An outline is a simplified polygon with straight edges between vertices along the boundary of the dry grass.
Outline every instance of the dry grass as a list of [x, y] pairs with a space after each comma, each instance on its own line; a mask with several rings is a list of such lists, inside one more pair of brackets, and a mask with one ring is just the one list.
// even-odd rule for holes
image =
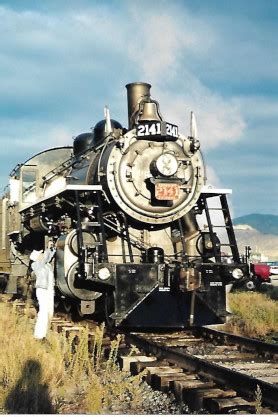
[[102, 345], [104, 326], [98, 327], [95, 332], [91, 351], [88, 350], [88, 329], [84, 329], [78, 343], [74, 343], [73, 337], [67, 338], [63, 335], [49, 331], [47, 344], [33, 339], [33, 325], [27, 315], [20, 316], [10, 307], [5, 303], [0, 303], [0, 413], [19, 414], [44, 414], [48, 413], [69, 414], [81, 413], [86, 414], [166, 414], [179, 412], [171, 400], [163, 394], [153, 392], [142, 381], [143, 373], [133, 378], [129, 373], [119, 371], [116, 360], [121, 339], [119, 335], [112, 343], [108, 360], [104, 360]]
[[[1, 386], [0, 395], [0, 407], [11, 413], [15, 412], [20, 413], [27, 412], [26, 409], [33, 413], [43, 412], [43, 413], [56, 411], [54, 403], [52, 399], [54, 391], [60, 386], [65, 376], [65, 370], [63, 362], [63, 353], [57, 340], [50, 333], [50, 346], [43, 345], [42, 343], [33, 339], [31, 326], [30, 322], [26, 316], [18, 316], [6, 304], [0, 303], [0, 382]], [[40, 404], [38, 402], [38, 397], [43, 397], [44, 401]]]
[[235, 331], [239, 333], [243, 333], [248, 336], [253, 337], [264, 337], [268, 334], [273, 333], [278, 331], [278, 303], [264, 294], [249, 292], [241, 292], [237, 293], [229, 293], [229, 301], [231, 309], [234, 315], [231, 319], [229, 324], [233, 329]]
[[256, 414], [262, 414], [262, 393], [261, 389], [259, 385], [257, 385], [257, 387], [255, 391], [255, 406]]

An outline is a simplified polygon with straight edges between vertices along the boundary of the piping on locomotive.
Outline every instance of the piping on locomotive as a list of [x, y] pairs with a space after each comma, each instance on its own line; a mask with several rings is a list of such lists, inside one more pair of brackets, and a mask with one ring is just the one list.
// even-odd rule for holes
[[[76, 137], [72, 146], [48, 149], [34, 156], [14, 169], [10, 175], [9, 190], [2, 199], [1, 230], [1, 261], [2, 274], [7, 280], [6, 293], [16, 293], [19, 282], [25, 279], [31, 250], [43, 250], [49, 238], [56, 241], [55, 278], [56, 297], [70, 309], [74, 303], [82, 314], [91, 314], [99, 310], [105, 314], [108, 323], [131, 328], [175, 328], [224, 322], [226, 315], [226, 285], [246, 279], [248, 265], [241, 263], [226, 196], [232, 190], [211, 188], [205, 185], [205, 168], [198, 138], [195, 120], [192, 113], [190, 137], [181, 134], [177, 126], [163, 120], [158, 103], [150, 97], [150, 84], [140, 82], [127, 84], [128, 114], [128, 129], [123, 128], [120, 123], [110, 118], [109, 110], [105, 107], [105, 119], [97, 123], [91, 133], [83, 133]], [[222, 214], [227, 240], [222, 243], [214, 230], [208, 201], [215, 196], [221, 203], [216, 209]], [[196, 217], [203, 213], [206, 219], [207, 227], [201, 231]], [[230, 263], [223, 254], [223, 245], [229, 252]]]

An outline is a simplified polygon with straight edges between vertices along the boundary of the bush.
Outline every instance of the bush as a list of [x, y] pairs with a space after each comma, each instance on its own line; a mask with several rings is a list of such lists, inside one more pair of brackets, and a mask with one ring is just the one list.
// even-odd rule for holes
[[277, 301], [278, 299], [278, 287], [273, 287], [273, 288], [269, 290], [268, 294], [271, 299]]
[[33, 339], [31, 326], [30, 322], [26, 316], [20, 317], [5, 304], [0, 303], [0, 382], [1, 386], [0, 407], [10, 413], [52, 413], [56, 411], [53, 399], [53, 393], [61, 384], [65, 376], [65, 370], [63, 364], [63, 357], [60, 346], [51, 333], [50, 340], [51, 350], [40, 342]]
[[49, 331], [47, 343], [35, 340], [33, 336], [33, 325], [27, 315], [20, 316], [10, 307], [5, 303], [0, 303], [0, 412], [14, 414], [47, 414], [52, 413], [67, 414], [86, 413], [95, 414], [164, 414], [171, 414], [179, 412], [173, 401], [164, 394], [152, 391], [142, 380], [143, 373], [137, 376], [132, 376], [126, 372], [121, 372], [118, 368], [116, 360], [121, 339], [119, 335], [112, 343], [108, 360], [104, 361], [102, 345], [104, 326], [97, 327], [94, 333], [92, 349], [88, 351], [88, 329], [85, 328], [76, 344], [73, 337], [67, 338], [63, 335]]
[[235, 316], [231, 318], [230, 325], [234, 331], [242, 332], [248, 336], [253, 337], [264, 337], [268, 334], [277, 331], [278, 325], [278, 305], [276, 301], [270, 299], [267, 295], [258, 293], [248, 292], [239, 292], [237, 293], [229, 293], [229, 299], [230, 307]]

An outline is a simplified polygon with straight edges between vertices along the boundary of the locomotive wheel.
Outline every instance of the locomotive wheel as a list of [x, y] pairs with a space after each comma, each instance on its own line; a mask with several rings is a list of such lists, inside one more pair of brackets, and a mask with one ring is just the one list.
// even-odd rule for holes
[[81, 308], [80, 304], [77, 304], [75, 307], [76, 315], [77, 313], [77, 318], [82, 318], [84, 317], [84, 313], [81, 312]]
[[256, 276], [255, 281], [256, 288], [258, 291], [261, 287], [262, 283], [263, 282], [259, 276]]
[[81, 311], [81, 305], [80, 307], [79, 303], [75, 303], [72, 307], [71, 312], [71, 320], [75, 322], [77, 321], [81, 321], [84, 317], [85, 316]]
[[252, 291], [256, 289], [256, 287], [255, 283], [251, 280], [247, 281], [245, 285], [247, 290], [250, 291]]
[[115, 319], [109, 316], [115, 312], [115, 293], [113, 292], [111, 293], [106, 293], [104, 297], [105, 318], [105, 321], [108, 327], [114, 327], [115, 325]]
[[69, 313], [71, 311], [72, 307], [72, 306], [68, 301], [64, 300], [63, 299], [62, 304], [64, 309], [66, 313]]

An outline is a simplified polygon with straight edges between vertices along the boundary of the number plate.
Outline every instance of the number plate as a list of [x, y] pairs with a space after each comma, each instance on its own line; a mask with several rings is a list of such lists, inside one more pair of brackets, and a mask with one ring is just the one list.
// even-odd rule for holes
[[158, 184], [155, 184], [155, 198], [158, 200], [175, 200], [179, 198], [179, 193], [180, 189], [179, 188], [179, 184], [160, 183], [156, 183]]
[[145, 122], [140, 122], [137, 126], [137, 137], [141, 139], [141, 138], [148, 139], [155, 139], [166, 138], [169, 140], [174, 140], [178, 138], [178, 126], [172, 124], [167, 122], [162, 121], [160, 122], [147, 121]]

